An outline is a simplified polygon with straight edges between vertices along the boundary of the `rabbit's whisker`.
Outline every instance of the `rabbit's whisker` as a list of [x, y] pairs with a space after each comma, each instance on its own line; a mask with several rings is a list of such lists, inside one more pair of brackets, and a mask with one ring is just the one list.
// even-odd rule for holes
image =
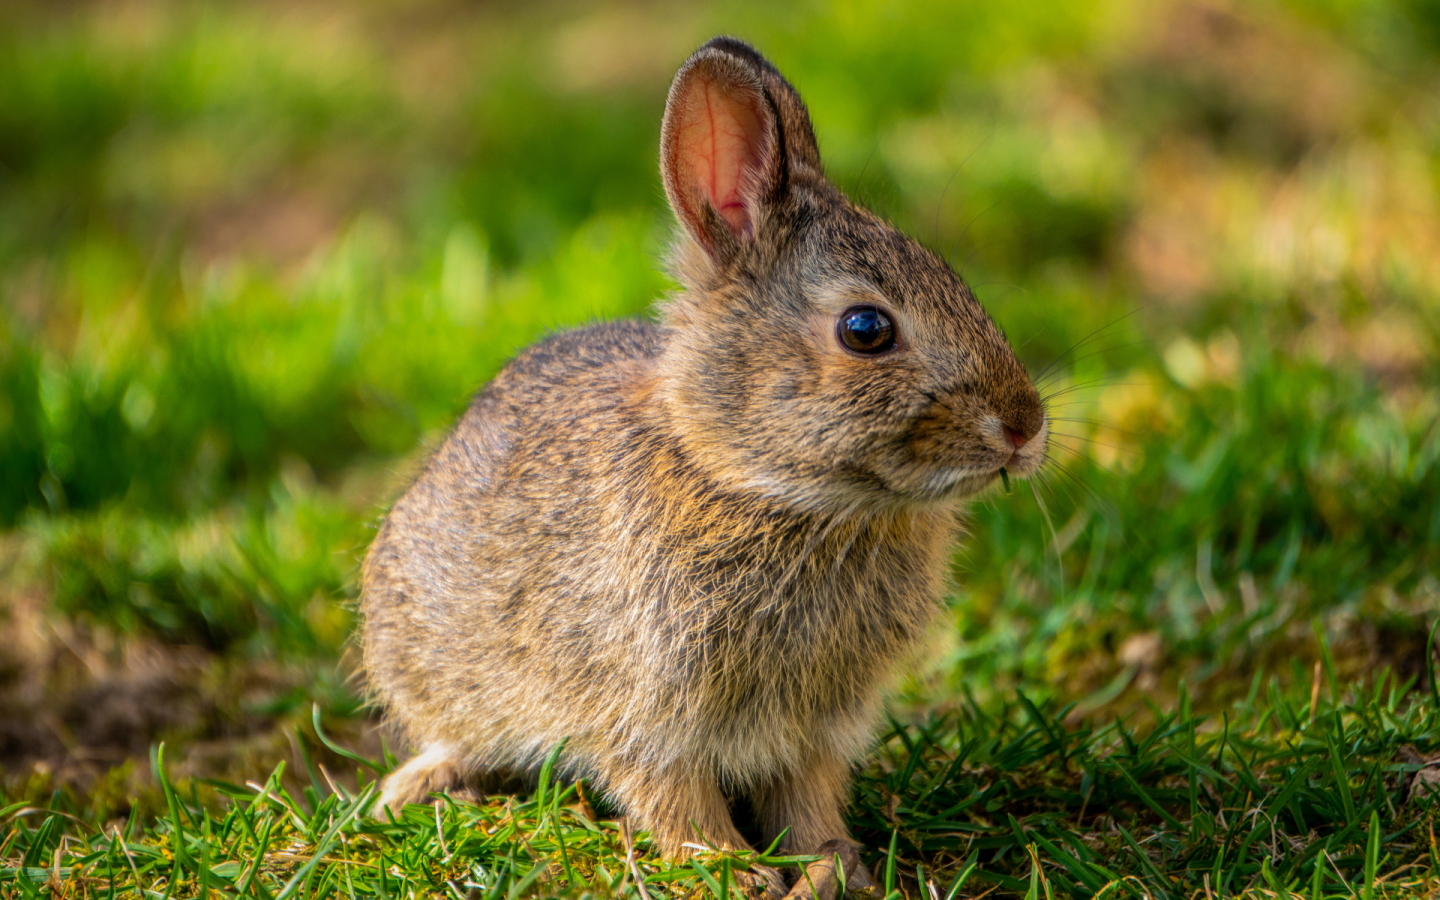
[[[1148, 345], [1152, 342], [1146, 339], [1123, 343], [1093, 351], [1072, 361], [1072, 367], [1086, 360], [1124, 349], [1140, 346]], [[1052, 373], [1046, 378], [1036, 382], [1037, 388], [1041, 388], [1051, 383], [1063, 375], [1063, 371], [1057, 371]]]
[[1099, 379], [1094, 381], [1073, 385], [1046, 395], [1042, 396], [1042, 401], [1048, 405], [1052, 399], [1078, 391], [1098, 387], [1122, 387], [1137, 386], [1141, 383], [1129, 382], [1112, 382], [1107, 379]]
[[1073, 434], [1061, 432], [1052, 432], [1053, 436], [1077, 440], [1114, 450], [1118, 452], [1127, 453], [1138, 453], [1139, 451], [1134, 448], [1126, 448], [1091, 438]]
[[1093, 340], [1100, 339], [1104, 332], [1147, 308], [1150, 304], [1142, 304], [1129, 312], [1091, 332], [1091, 333], [1074, 344], [1054, 360], [1043, 370], [1031, 380], [1037, 384], [1043, 380], [1051, 371], [1057, 365], [1069, 355], [1083, 347]]

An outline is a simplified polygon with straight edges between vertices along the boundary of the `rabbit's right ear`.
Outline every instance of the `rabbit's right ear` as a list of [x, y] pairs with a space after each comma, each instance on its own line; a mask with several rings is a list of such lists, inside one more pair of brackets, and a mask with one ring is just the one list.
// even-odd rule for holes
[[792, 87], [757, 51], [738, 39], [722, 37], [712, 40], [694, 54], [677, 73], [669, 93], [662, 130], [661, 167], [669, 203], [686, 230], [714, 257], [723, 261], [753, 239], [763, 206], [782, 199], [795, 167], [807, 167], [820, 174], [819, 156], [807, 111]]

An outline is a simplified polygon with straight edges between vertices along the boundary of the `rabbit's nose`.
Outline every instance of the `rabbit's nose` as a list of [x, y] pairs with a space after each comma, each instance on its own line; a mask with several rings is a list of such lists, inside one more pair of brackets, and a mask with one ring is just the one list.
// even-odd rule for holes
[[1017, 450], [1023, 447], [1028, 442], [1029, 437], [1016, 430], [1008, 425], [1004, 425], [1003, 430], [1006, 437], [1010, 444]]

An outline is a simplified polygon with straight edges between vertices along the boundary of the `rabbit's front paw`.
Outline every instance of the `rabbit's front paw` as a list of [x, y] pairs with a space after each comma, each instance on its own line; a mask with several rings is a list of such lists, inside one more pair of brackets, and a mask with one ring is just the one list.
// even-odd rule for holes
[[[874, 896], [876, 885], [867, 868], [861, 863], [855, 844], [847, 840], [831, 840], [822, 845], [817, 852], [821, 858], [802, 869], [800, 876], [783, 900], [838, 900], [843, 873], [846, 897]], [[843, 872], [837, 872], [837, 861], [843, 868]]]
[[459, 787], [463, 782], [463, 770], [460, 758], [446, 746], [430, 745], [426, 750], [386, 776], [382, 783], [382, 793], [375, 813], [383, 817], [381, 810], [387, 810], [398, 818], [405, 805], [428, 802], [431, 794]]

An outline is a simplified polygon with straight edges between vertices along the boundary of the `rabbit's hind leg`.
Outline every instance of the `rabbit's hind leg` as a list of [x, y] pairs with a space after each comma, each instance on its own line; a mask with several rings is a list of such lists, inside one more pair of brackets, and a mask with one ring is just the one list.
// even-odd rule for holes
[[470, 779], [463, 759], [450, 745], [433, 743], [426, 746], [424, 750], [385, 777], [382, 783], [382, 792], [376, 810], [388, 809], [397, 818], [405, 805], [428, 802], [431, 794], [460, 788]]

